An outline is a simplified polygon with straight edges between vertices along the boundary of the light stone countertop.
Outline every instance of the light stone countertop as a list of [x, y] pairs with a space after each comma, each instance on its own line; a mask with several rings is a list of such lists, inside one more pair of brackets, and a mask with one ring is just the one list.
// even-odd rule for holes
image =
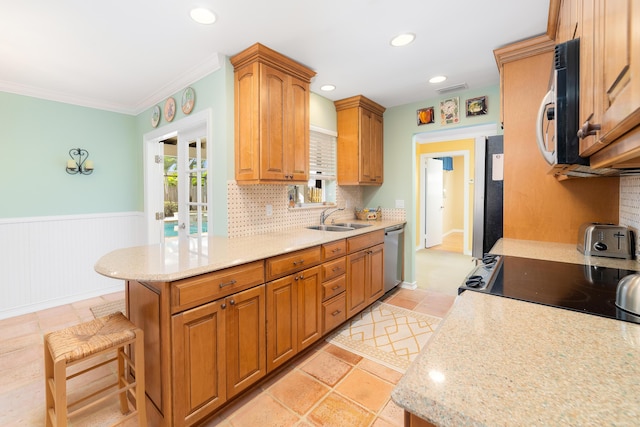
[[164, 244], [140, 246], [115, 250], [105, 255], [98, 260], [94, 268], [96, 272], [111, 278], [149, 282], [168, 282], [207, 273], [229, 267], [267, 258], [277, 255], [311, 247], [404, 223], [404, 221], [384, 220], [378, 221], [348, 221], [355, 223], [367, 223], [371, 226], [345, 232], [337, 232], [310, 230], [303, 227], [295, 229], [237, 238], [231, 238], [212, 236], [181, 241], [176, 238]]
[[392, 392], [392, 398], [399, 406], [438, 426], [592, 426], [596, 425], [637, 426], [640, 419], [640, 325], [476, 292], [464, 292], [457, 298], [451, 311]]
[[640, 271], [640, 262], [637, 260], [628, 260], [594, 256], [586, 256], [578, 251], [575, 244], [558, 243], [501, 238], [497, 241], [490, 251], [491, 253], [495, 254], [561, 262], [585, 265], [599, 266], [631, 270]]

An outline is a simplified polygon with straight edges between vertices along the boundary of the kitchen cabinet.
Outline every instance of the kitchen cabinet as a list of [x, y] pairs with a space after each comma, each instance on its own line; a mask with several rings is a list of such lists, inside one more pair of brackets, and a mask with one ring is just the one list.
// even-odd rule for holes
[[347, 239], [347, 249], [349, 253], [346, 258], [347, 278], [346, 301], [347, 319], [359, 312], [379, 298], [384, 294], [384, 230], [374, 232], [352, 238]]
[[265, 293], [264, 284], [216, 301], [194, 308], [173, 316], [172, 321], [172, 328], [174, 340], [173, 355], [175, 425], [190, 425], [201, 419], [223, 404], [227, 400], [254, 383], [266, 374], [264, 313], [265, 309]]
[[265, 317], [265, 284], [246, 290], [225, 299], [226, 308], [225, 323], [227, 358], [226, 362], [227, 398], [231, 398], [247, 388], [266, 375], [266, 340]]
[[199, 307], [181, 313], [172, 319], [173, 336], [176, 344], [173, 348], [173, 355], [175, 378], [175, 387], [174, 400], [176, 425], [190, 425], [226, 402], [227, 397], [226, 390], [225, 312], [226, 302], [222, 300], [209, 303]]
[[267, 371], [270, 372], [284, 363], [319, 339], [322, 335], [321, 302], [320, 266], [316, 266], [267, 283], [266, 287], [267, 295]]
[[336, 106], [338, 134], [337, 140], [338, 168], [337, 179], [339, 185], [382, 185], [383, 181], [383, 115], [385, 108], [361, 95], [333, 102]]
[[304, 182], [308, 181], [309, 113], [310, 79], [317, 74], [312, 70], [258, 43], [229, 59], [234, 67], [235, 127], [235, 178], [239, 184]]
[[323, 261], [321, 273], [322, 280], [321, 299], [322, 303], [321, 312], [323, 334], [327, 333], [343, 323], [347, 319], [346, 310], [346, 240], [344, 239], [338, 241], [322, 245]]

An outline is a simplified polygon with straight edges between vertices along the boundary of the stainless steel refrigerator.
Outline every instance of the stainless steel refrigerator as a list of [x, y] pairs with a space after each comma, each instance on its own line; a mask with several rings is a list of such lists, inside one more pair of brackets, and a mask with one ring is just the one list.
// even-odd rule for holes
[[480, 259], [483, 254], [489, 252], [493, 246], [503, 235], [503, 180], [504, 152], [503, 139], [502, 135], [498, 135], [476, 140], [475, 161], [475, 195], [474, 208], [473, 231], [472, 256]]

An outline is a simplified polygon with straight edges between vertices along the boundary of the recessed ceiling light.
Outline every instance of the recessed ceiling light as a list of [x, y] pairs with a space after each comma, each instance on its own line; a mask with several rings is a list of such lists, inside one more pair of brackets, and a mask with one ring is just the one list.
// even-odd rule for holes
[[406, 34], [401, 34], [393, 38], [390, 42], [392, 46], [397, 47], [405, 46], [409, 44], [415, 40], [415, 34], [409, 33], [404, 33]]
[[429, 79], [429, 83], [433, 83], [432, 84], [436, 83], [440, 83], [446, 80], [448, 78], [445, 76], [439, 75], [441, 76], [435, 76]]
[[326, 85], [321, 86], [320, 90], [325, 91], [332, 91], [336, 89], [335, 85], [330, 84], [326, 84]]
[[216, 16], [211, 10], [204, 8], [195, 8], [190, 11], [190, 15], [193, 20], [198, 23], [207, 25], [212, 24], [216, 21]]

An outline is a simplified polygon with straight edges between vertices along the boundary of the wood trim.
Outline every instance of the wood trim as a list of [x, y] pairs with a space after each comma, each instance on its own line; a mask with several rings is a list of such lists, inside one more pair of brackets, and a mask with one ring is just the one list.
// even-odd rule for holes
[[230, 58], [231, 63], [236, 70], [243, 66], [253, 62], [258, 62], [266, 64], [281, 71], [293, 75], [309, 84], [312, 78], [316, 75], [315, 71], [259, 43], [258, 42], [241, 52]]
[[494, 54], [499, 70], [501, 70], [503, 65], [507, 63], [520, 60], [554, 50], [555, 46], [555, 41], [545, 34], [508, 45], [494, 50]]
[[345, 109], [358, 107], [363, 108], [381, 116], [386, 110], [386, 108], [379, 104], [367, 98], [362, 95], [359, 95], [348, 98], [342, 99], [343, 100], [333, 101], [337, 112]]
[[559, 21], [559, 15], [561, 4], [561, 0], [550, 0], [548, 16], [547, 32], [546, 34], [551, 40], [555, 40], [557, 37], [557, 32]]
[[[640, 125], [615, 141], [590, 156], [590, 164], [592, 168], [611, 167], [635, 167], [638, 163], [636, 158], [640, 157]], [[635, 159], [633, 163], [628, 161]], [[622, 163], [629, 162], [626, 164]]]

